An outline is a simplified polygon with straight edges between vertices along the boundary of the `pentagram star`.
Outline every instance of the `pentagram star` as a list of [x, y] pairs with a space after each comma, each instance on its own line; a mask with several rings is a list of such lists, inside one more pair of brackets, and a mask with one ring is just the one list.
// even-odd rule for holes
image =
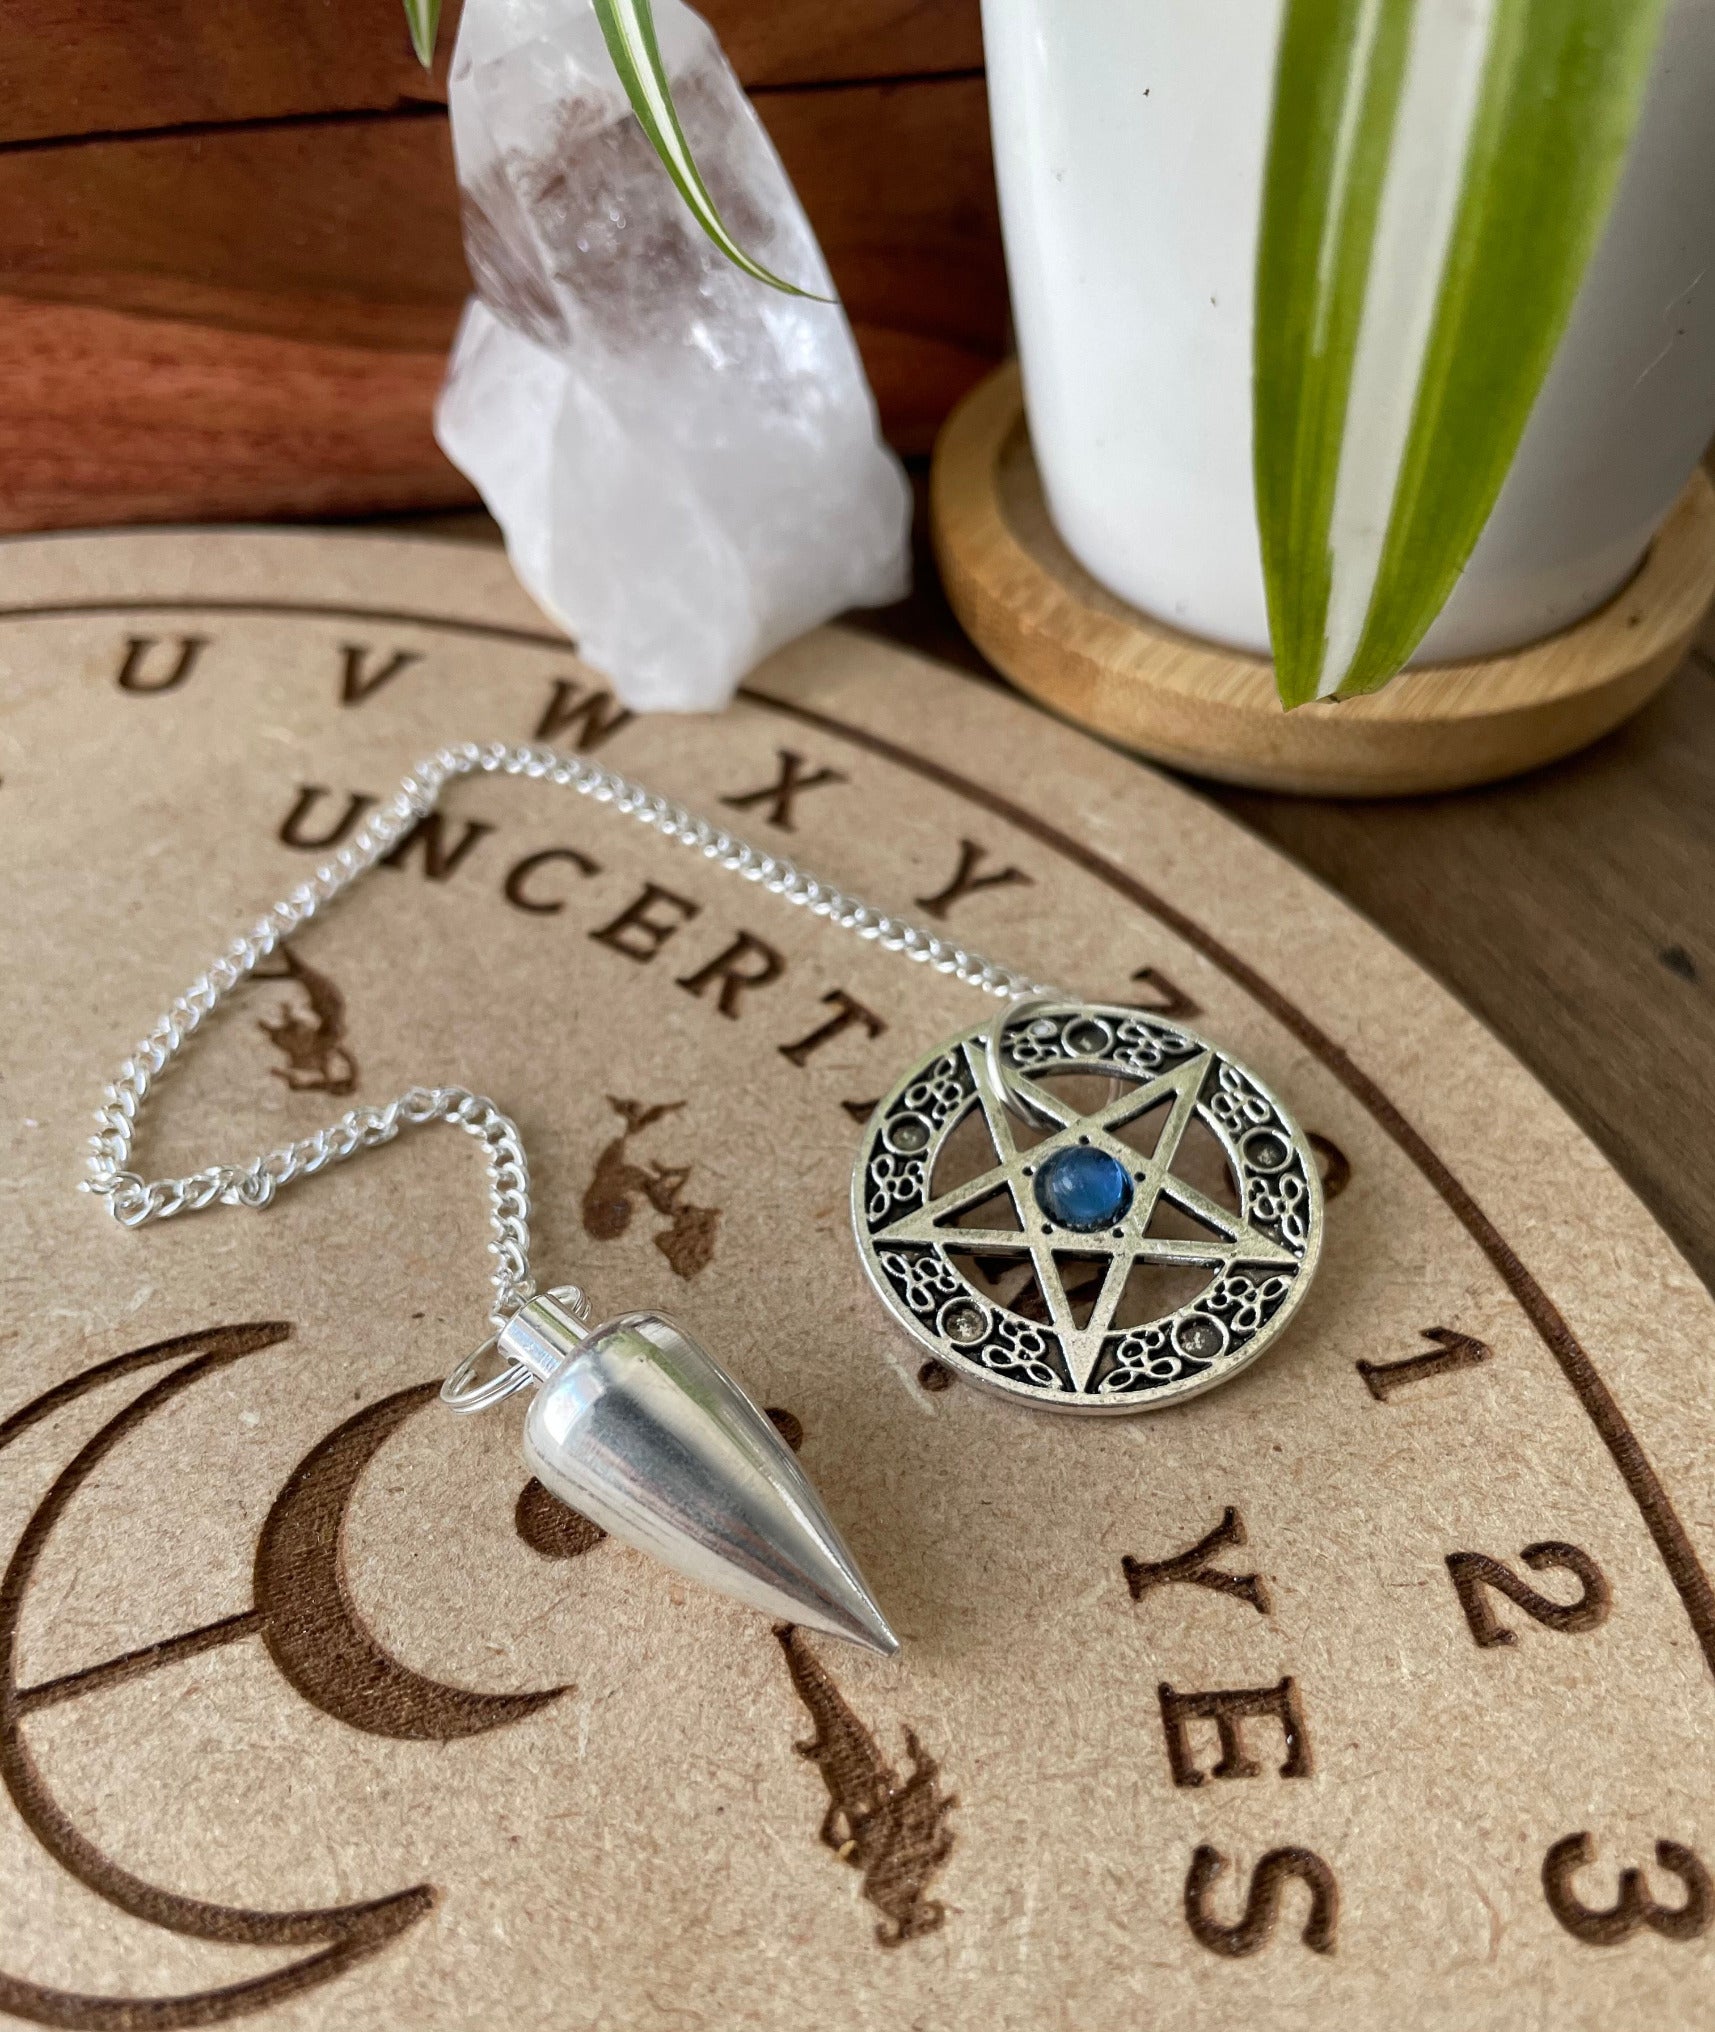
[[[1217, 1276], [1236, 1265], [1294, 1272], [1300, 1265], [1292, 1252], [1173, 1172], [1173, 1166], [1216, 1054], [1206, 1049], [1086, 1115], [1015, 1069], [1007, 1074], [1020, 1099], [1058, 1126], [1040, 1142], [1020, 1149], [1009, 1112], [984, 1077], [982, 1040], [962, 1043], [999, 1163], [875, 1232], [875, 1243], [929, 1243], [975, 1253], [1029, 1255], [1075, 1390], [1085, 1392], [1134, 1265], [1208, 1266]], [[1035, 1187], [1060, 1152], [1085, 1150], [1106, 1153], [1130, 1181], [1129, 1204], [1097, 1230], [1064, 1225], [1045, 1212]], [[1098, 1295], [1085, 1323], [1078, 1325], [1056, 1254], [1106, 1262]], [[1171, 1104], [1153, 1152], [1146, 1159], [1117, 1132], [1165, 1101]], [[999, 1229], [959, 1224], [958, 1217], [1004, 1192], [1011, 1198], [1021, 1226]], [[1209, 1231], [1209, 1239], [1153, 1235], [1148, 1232], [1163, 1198]]]

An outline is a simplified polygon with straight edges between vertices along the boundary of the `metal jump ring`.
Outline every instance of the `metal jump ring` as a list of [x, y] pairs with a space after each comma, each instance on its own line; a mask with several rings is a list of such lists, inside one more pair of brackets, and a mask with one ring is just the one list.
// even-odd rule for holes
[[447, 1376], [440, 1390], [440, 1402], [456, 1414], [470, 1414], [489, 1408], [537, 1380], [523, 1363], [510, 1362], [494, 1377], [485, 1383], [471, 1387], [470, 1380], [482, 1359], [496, 1347], [499, 1336], [496, 1332], [462, 1359]]
[[991, 1099], [998, 1104], [1011, 1107], [1035, 1127], [1053, 1129], [1059, 1127], [1059, 1121], [1041, 1108], [1010, 1076], [1000, 1054], [1006, 1029], [1022, 1015], [1035, 1010], [1061, 1006], [1062, 998], [1046, 995], [1031, 995], [1003, 1004], [996, 1012], [987, 1030], [982, 1067]]

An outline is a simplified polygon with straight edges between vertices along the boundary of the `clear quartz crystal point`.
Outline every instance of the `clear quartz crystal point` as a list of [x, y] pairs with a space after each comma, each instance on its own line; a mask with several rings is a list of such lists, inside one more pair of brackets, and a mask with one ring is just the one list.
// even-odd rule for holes
[[[468, 257], [476, 288], [458, 336], [435, 422], [441, 446], [478, 487], [504, 530], [512, 562], [525, 586], [634, 709], [691, 710], [722, 706], [744, 673], [774, 648], [843, 609], [901, 598], [908, 585], [910, 498], [903, 472], [880, 439], [874, 403], [843, 309], [778, 292], [734, 268], [703, 235], [630, 112], [588, 0], [466, 0], [451, 74], [450, 100]], [[659, 40], [689, 141], [716, 203], [737, 241], [769, 271], [818, 294], [834, 294], [820, 249], [778, 157], [707, 25], [680, 0], [654, 0]]]
[[556, 1495], [609, 1532], [690, 1578], [777, 1618], [892, 1655], [900, 1646], [817, 1494], [775, 1426], [725, 1371], [684, 1331], [655, 1313], [629, 1314], [588, 1332], [552, 1295], [529, 1300], [499, 1336], [499, 1355], [525, 1364], [542, 1380], [525, 1422], [524, 1456], [533, 1474]]

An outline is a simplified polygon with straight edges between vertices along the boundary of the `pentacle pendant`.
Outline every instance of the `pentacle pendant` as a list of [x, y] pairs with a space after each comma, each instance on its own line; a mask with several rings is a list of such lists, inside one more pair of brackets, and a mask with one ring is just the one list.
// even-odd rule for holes
[[922, 1346], [965, 1377], [1047, 1409], [1104, 1415], [1149, 1411], [1217, 1386], [1254, 1360], [1278, 1337], [1305, 1296], [1323, 1235], [1321, 1179], [1306, 1136], [1264, 1083], [1214, 1044], [1160, 1018], [1125, 1007], [1035, 1000], [1011, 1005], [990, 1024], [957, 1035], [911, 1067], [872, 1115], [853, 1175], [853, 1222], [866, 1271], [892, 1314]]

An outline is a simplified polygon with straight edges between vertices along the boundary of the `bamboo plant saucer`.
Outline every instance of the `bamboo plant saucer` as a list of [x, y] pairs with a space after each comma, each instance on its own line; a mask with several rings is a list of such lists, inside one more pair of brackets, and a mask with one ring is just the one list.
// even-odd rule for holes
[[930, 500], [935, 547], [953, 610], [980, 649], [1015, 684], [1053, 710], [1152, 759], [1220, 780], [1305, 794], [1383, 796], [1457, 789], [1530, 770], [1593, 742], [1642, 706], [1679, 665], [1715, 593], [1715, 486], [1698, 470], [1635, 578], [1622, 594], [1577, 627], [1515, 653], [1409, 673], [1370, 698], [1282, 710], [1267, 660], [1182, 635], [1109, 594], [1074, 560], [1052, 526], [1029, 442], [1017, 365], [1009, 362], [976, 388], [947, 422], [936, 447]]

